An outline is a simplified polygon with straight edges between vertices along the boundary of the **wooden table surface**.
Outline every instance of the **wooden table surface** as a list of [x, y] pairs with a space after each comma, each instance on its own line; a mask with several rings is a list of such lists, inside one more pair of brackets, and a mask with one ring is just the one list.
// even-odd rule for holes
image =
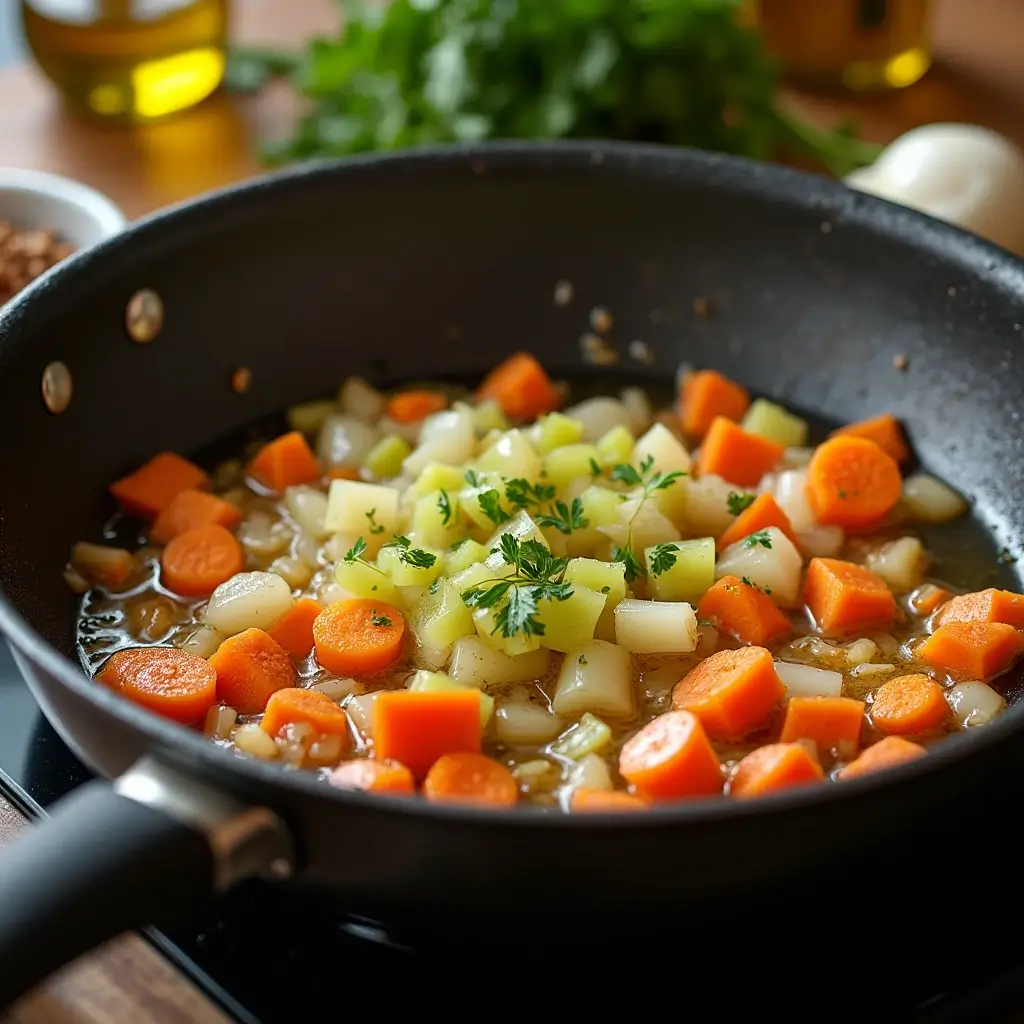
[[[283, 132], [296, 109], [293, 99], [281, 87], [244, 100], [219, 94], [195, 110], [170, 121], [125, 131], [81, 122], [66, 112], [44, 79], [25, 64], [0, 72], [0, 164], [47, 170], [75, 177], [109, 194], [133, 219], [162, 206], [254, 175], [262, 170], [254, 156], [256, 138]], [[934, 39], [937, 64], [922, 82], [898, 94], [867, 100], [834, 100], [792, 94], [791, 102], [823, 123], [853, 115], [867, 138], [884, 143], [914, 125], [936, 121], [971, 121], [992, 127], [1024, 146], [1024, 4], [1021, 0], [936, 0]], [[126, 935], [57, 975], [4, 1019], [9, 1024], [222, 1024], [226, 1017], [141, 938]], [[337, 5], [330, 0], [237, 0], [232, 36], [240, 42], [286, 45], [335, 26]], [[25, 823], [17, 811], [0, 797], [0, 845]]]

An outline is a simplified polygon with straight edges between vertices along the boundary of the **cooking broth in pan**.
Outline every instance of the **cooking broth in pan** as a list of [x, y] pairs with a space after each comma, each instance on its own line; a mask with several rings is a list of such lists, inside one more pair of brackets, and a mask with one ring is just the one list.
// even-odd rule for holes
[[745, 800], [791, 787], [836, 784], [918, 757], [953, 732], [985, 725], [1004, 710], [1007, 675], [1024, 649], [1024, 597], [1000, 588], [1007, 560], [968, 516], [965, 500], [940, 481], [914, 469], [901, 425], [887, 415], [829, 432], [708, 369], [683, 375], [677, 395], [632, 387], [618, 393], [554, 384], [534, 358], [520, 353], [496, 368], [479, 387], [415, 386], [382, 393], [357, 378], [344, 382], [338, 397], [289, 409], [288, 421], [217, 446], [195, 463], [166, 452], [110, 487], [120, 509], [103, 544], [76, 544], [66, 575], [82, 596], [78, 635], [82, 662], [97, 682], [237, 753], [319, 773], [326, 784], [493, 807], [527, 803], [572, 811], [641, 809], [657, 802], [719, 796]]

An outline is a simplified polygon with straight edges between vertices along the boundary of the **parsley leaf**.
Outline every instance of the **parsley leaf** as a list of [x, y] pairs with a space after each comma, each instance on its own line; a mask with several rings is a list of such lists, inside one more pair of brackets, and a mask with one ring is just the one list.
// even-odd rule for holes
[[772, 539], [767, 529], [763, 529], [747, 536], [743, 542], [744, 547], [749, 548], [754, 548], [760, 545], [765, 548], [772, 549]]
[[452, 543], [450, 547], [450, 551], [454, 553], [459, 550], [462, 546], [468, 542], [469, 538], [464, 537]]
[[496, 525], [500, 525], [508, 521], [511, 517], [500, 504], [500, 494], [496, 489], [492, 488], [478, 494], [478, 503], [485, 516]]
[[539, 526], [553, 528], [564, 534], [570, 534], [573, 530], [582, 529], [588, 525], [588, 521], [583, 515], [583, 504], [580, 497], [572, 498], [571, 506], [566, 506], [565, 502], [559, 501], [555, 502], [550, 513], [537, 515], [535, 520]]
[[344, 557], [344, 561], [351, 564], [357, 561], [363, 561], [362, 556], [366, 550], [367, 546], [363, 538], [359, 537], [352, 546], [346, 553]]
[[457, 515], [457, 508], [453, 509], [447, 490], [441, 489], [437, 501], [437, 506], [441, 514], [442, 525], [447, 526], [452, 518], [453, 514]]
[[479, 479], [475, 471], [469, 469], [465, 474], [465, 480], [470, 487], [479, 487]]
[[632, 465], [626, 465], [620, 464], [613, 467], [611, 474], [611, 479], [622, 482], [628, 486], [640, 486], [643, 482], [641, 475]]
[[386, 616], [379, 616], [374, 607], [371, 611], [371, 617], [370, 621], [373, 626], [378, 627], [389, 627], [393, 625], [392, 620]]
[[623, 548], [616, 545], [612, 551], [612, 561], [623, 562], [625, 566], [625, 579], [627, 583], [646, 576], [645, 567], [630, 548]]
[[393, 540], [384, 546], [390, 548], [399, 548], [398, 557], [401, 562], [415, 568], [431, 569], [435, 563], [437, 556], [420, 548], [411, 547], [411, 542], [409, 538], [401, 535], [395, 535]]
[[650, 566], [653, 576], [659, 576], [670, 569], [676, 564], [678, 555], [678, 546], [674, 543], [664, 543], [653, 546], [650, 553]]
[[731, 515], [738, 516], [744, 511], [751, 506], [756, 499], [755, 495], [751, 493], [729, 492], [727, 500], [728, 508]]
[[375, 520], [376, 509], [374, 508], [366, 512], [365, 515], [369, 523], [369, 531], [371, 535], [375, 535], [385, 532], [385, 526], [376, 523]]
[[519, 508], [524, 509], [532, 505], [539, 505], [554, 498], [556, 490], [555, 485], [533, 484], [521, 477], [505, 481], [505, 495], [508, 501]]
[[591, 475], [596, 478], [602, 475], [602, 469], [592, 456], [589, 460]]

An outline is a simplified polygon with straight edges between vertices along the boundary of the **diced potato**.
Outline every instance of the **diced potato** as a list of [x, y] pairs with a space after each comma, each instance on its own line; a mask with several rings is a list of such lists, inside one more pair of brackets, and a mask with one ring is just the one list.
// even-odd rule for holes
[[291, 608], [293, 601], [291, 590], [286, 582], [276, 574], [256, 571], [236, 574], [214, 590], [203, 614], [204, 623], [225, 636], [231, 636], [250, 628], [265, 629]]
[[567, 796], [571, 795], [572, 791], [579, 788], [607, 790], [612, 790], [614, 786], [605, 759], [597, 753], [587, 753], [582, 756], [570, 772], [567, 782]]
[[412, 448], [404, 438], [396, 435], [390, 435], [377, 442], [366, 455], [363, 465], [372, 477], [378, 480], [391, 479], [399, 476], [402, 472], [404, 460], [410, 455]]
[[688, 533], [699, 535], [720, 536], [734, 520], [728, 505], [729, 494], [738, 490], [736, 486], [729, 483], [719, 476], [710, 473], [697, 479], [690, 477], [680, 480], [677, 485], [685, 495], [685, 507], [684, 518]]
[[376, 421], [384, 411], [387, 402], [382, 394], [361, 378], [353, 376], [345, 380], [339, 391], [338, 398], [342, 411], [369, 423]]
[[565, 727], [564, 720], [539, 703], [528, 700], [507, 700], [498, 707], [495, 716], [495, 732], [499, 741], [514, 746], [544, 744], [555, 738]]
[[483, 562], [469, 564], [470, 565], [451, 576], [448, 582], [461, 594], [489, 580], [494, 579], [494, 575]]
[[599, 718], [586, 711], [578, 723], [562, 734], [550, 747], [551, 752], [561, 757], [576, 761], [580, 760], [589, 754], [596, 754], [610, 746], [612, 735], [610, 727]]
[[682, 601], [695, 605], [715, 582], [715, 538], [707, 537], [677, 542], [673, 545], [676, 557], [675, 564], [657, 576], [653, 572], [654, 548], [646, 549], [645, 556], [653, 598], [663, 601]]
[[634, 552], [641, 558], [645, 549], [658, 544], [678, 541], [681, 535], [679, 529], [660, 511], [657, 503], [652, 500], [642, 501], [638, 495], [620, 503], [620, 523], [614, 526], [600, 527], [600, 532], [607, 536], [620, 547], [625, 547], [629, 538]]
[[335, 565], [335, 582], [355, 597], [364, 598], [378, 598], [387, 603], [401, 603], [399, 593], [392, 579], [387, 573], [361, 561], [348, 562], [342, 558]]
[[629, 427], [631, 420], [628, 412], [622, 401], [606, 396], [598, 396], [581, 402], [565, 410], [566, 415], [583, 423], [583, 441], [595, 442], [615, 426]]
[[237, 714], [234, 709], [223, 705], [214, 705], [209, 710], [205, 718], [203, 731], [207, 738], [225, 740], [229, 739], [237, 723]]
[[467, 539], [458, 543], [457, 547], [445, 554], [443, 571], [444, 575], [451, 576], [461, 572], [473, 564], [478, 562], [482, 563], [488, 554], [488, 550], [480, 543], [471, 539]]
[[768, 593], [779, 606], [790, 608], [797, 607], [799, 600], [802, 565], [801, 556], [793, 544], [779, 528], [771, 527], [762, 532], [769, 546], [751, 542], [751, 538], [746, 538], [728, 547], [719, 558], [716, 569], [716, 580], [728, 575], [749, 579], [751, 583]]
[[[441, 692], [470, 689], [477, 689], [459, 682], [443, 673], [419, 670], [413, 676], [407, 688], [412, 692]], [[481, 728], [486, 728], [494, 712], [494, 698], [483, 691], [479, 691]]]
[[928, 556], [921, 542], [915, 537], [906, 536], [886, 543], [868, 554], [866, 561], [866, 567], [879, 575], [896, 594], [908, 593], [922, 582], [928, 562]]
[[561, 488], [578, 478], [592, 476], [592, 463], [597, 465], [598, 451], [594, 445], [581, 443], [560, 447], [545, 455], [543, 461], [543, 471], [546, 479]]
[[786, 688], [788, 697], [798, 697], [821, 696], [836, 697], [842, 695], [843, 677], [841, 673], [817, 668], [804, 664], [777, 661], [775, 665], [776, 673]]
[[340, 479], [331, 481], [324, 527], [330, 532], [341, 532], [364, 536], [369, 532], [368, 518], [372, 511], [376, 525], [385, 527], [385, 531], [398, 532], [401, 524], [400, 503], [400, 492], [394, 487]]
[[[651, 471], [666, 474], [674, 472], [690, 474], [691, 462], [689, 454], [683, 445], [663, 423], [656, 423], [637, 441], [630, 462], [638, 468], [646, 459], [653, 459]], [[660, 510], [676, 525], [683, 524], [689, 491], [684, 485], [685, 476], [662, 490], [657, 490], [653, 496]]]
[[571, 596], [564, 601], [545, 599], [538, 602], [537, 618], [545, 626], [545, 633], [539, 638], [542, 646], [555, 651], [569, 652], [593, 639], [595, 629], [606, 603], [606, 595], [583, 587], [574, 587]]
[[321, 400], [297, 404], [288, 409], [287, 416], [289, 427], [293, 430], [312, 435], [317, 433], [328, 416], [338, 411], [338, 407], [333, 400]]
[[538, 453], [544, 456], [557, 448], [578, 443], [583, 437], [584, 428], [581, 422], [557, 412], [542, 417], [530, 430], [530, 437]]
[[286, 488], [283, 496], [285, 507], [292, 518], [301, 529], [319, 540], [325, 540], [331, 532], [325, 527], [328, 503], [327, 496], [317, 488], [305, 485], [299, 485]]
[[367, 740], [373, 740], [373, 730], [374, 704], [383, 691], [375, 691], [370, 693], [352, 697], [345, 703], [344, 708], [357, 731]]
[[600, 526], [608, 526], [621, 523], [621, 516], [622, 496], [617, 492], [605, 487], [594, 485], [586, 488], [580, 496], [584, 516], [588, 521], [588, 528], [593, 529]]
[[424, 468], [417, 478], [413, 486], [417, 495], [421, 496], [442, 490], [452, 493], [458, 492], [466, 486], [465, 473], [462, 469], [437, 462], [430, 462]]
[[[377, 556], [377, 566], [389, 575], [396, 587], [426, 587], [441, 575], [443, 552], [437, 549], [419, 545], [405, 549], [396, 544], [390, 544], [383, 547]], [[429, 567], [414, 565], [406, 561], [408, 551], [418, 550], [429, 556], [433, 556], [433, 562]]]
[[966, 512], [968, 508], [966, 501], [955, 491], [943, 482], [932, 476], [922, 473], [915, 473], [904, 480], [902, 494], [902, 503], [912, 516], [920, 521], [938, 523], [947, 521], [958, 517]]
[[448, 548], [465, 534], [465, 524], [459, 508], [457, 493], [443, 493], [439, 490], [417, 499], [413, 508], [411, 526], [419, 547], [425, 545], [438, 548]]
[[1000, 694], [987, 684], [977, 681], [966, 681], [958, 684], [949, 689], [945, 695], [955, 718], [961, 728], [971, 728], [986, 724], [1006, 709], [1006, 703]]
[[481, 687], [530, 681], [542, 678], [548, 672], [549, 652], [542, 648], [512, 657], [492, 649], [475, 636], [468, 636], [455, 640], [448, 672], [453, 678], [468, 685]]
[[548, 541], [530, 515], [525, 510], [521, 510], [506, 523], [499, 527], [489, 539], [485, 546], [488, 552], [485, 564], [491, 571], [492, 576], [503, 577], [511, 575], [515, 569], [505, 561], [500, 549], [500, 540], [503, 535], [509, 534], [522, 542], [533, 540], [541, 544], [545, 549], [549, 548]]
[[597, 639], [615, 641], [614, 619], [614, 609], [626, 596], [625, 564], [621, 562], [605, 562], [600, 560], [587, 558], [574, 558], [569, 561], [562, 580], [576, 587], [583, 587], [606, 595], [606, 602], [595, 630]]
[[477, 443], [472, 411], [466, 406], [441, 412], [426, 418], [420, 431], [418, 447], [403, 461], [403, 472], [410, 477], [419, 477], [427, 466], [433, 462], [454, 466], [460, 465], [472, 457]]
[[753, 401], [740, 424], [747, 431], [773, 441], [786, 447], [802, 447], [806, 442], [808, 431], [808, 424], [782, 407], [761, 397]]
[[613, 428], [599, 438], [596, 444], [598, 465], [604, 468], [608, 468], [623, 464], [627, 464], [630, 460], [635, 444], [634, 436], [628, 427], [620, 425]]
[[499, 402], [489, 399], [472, 408], [473, 423], [477, 434], [482, 436], [493, 430], [502, 431], [509, 429], [509, 425]]
[[616, 643], [626, 651], [636, 654], [689, 653], [696, 649], [698, 638], [698, 625], [693, 608], [687, 603], [627, 599], [620, 602], [615, 611]]
[[475, 628], [470, 610], [464, 603], [458, 590], [449, 580], [441, 580], [433, 592], [428, 591], [415, 605], [410, 622], [410, 629], [420, 644], [438, 652], [447, 651], [459, 638], [474, 635]]
[[538, 478], [541, 468], [541, 460], [523, 432], [517, 429], [513, 429], [502, 434], [477, 460], [478, 467], [484, 471], [495, 471], [507, 479], [523, 478], [532, 482]]
[[566, 655], [558, 679], [553, 699], [553, 708], [556, 714], [574, 718], [586, 711], [614, 717], [629, 717], [634, 711], [632, 688], [633, 673], [630, 655], [616, 644], [597, 639], [579, 648], [574, 649]]
[[509, 637], [504, 637], [497, 623], [499, 608], [476, 608], [472, 614], [478, 637], [493, 650], [515, 657], [534, 651], [541, 646], [541, 638], [533, 634], [518, 633]]

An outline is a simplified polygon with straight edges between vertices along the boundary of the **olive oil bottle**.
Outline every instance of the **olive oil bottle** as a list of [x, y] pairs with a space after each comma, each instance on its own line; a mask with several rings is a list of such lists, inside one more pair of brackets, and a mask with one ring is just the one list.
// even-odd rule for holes
[[229, 0], [20, 0], [23, 25], [29, 48], [41, 69], [73, 106], [102, 119], [131, 122], [156, 120], [193, 106], [214, 91], [224, 77]]

